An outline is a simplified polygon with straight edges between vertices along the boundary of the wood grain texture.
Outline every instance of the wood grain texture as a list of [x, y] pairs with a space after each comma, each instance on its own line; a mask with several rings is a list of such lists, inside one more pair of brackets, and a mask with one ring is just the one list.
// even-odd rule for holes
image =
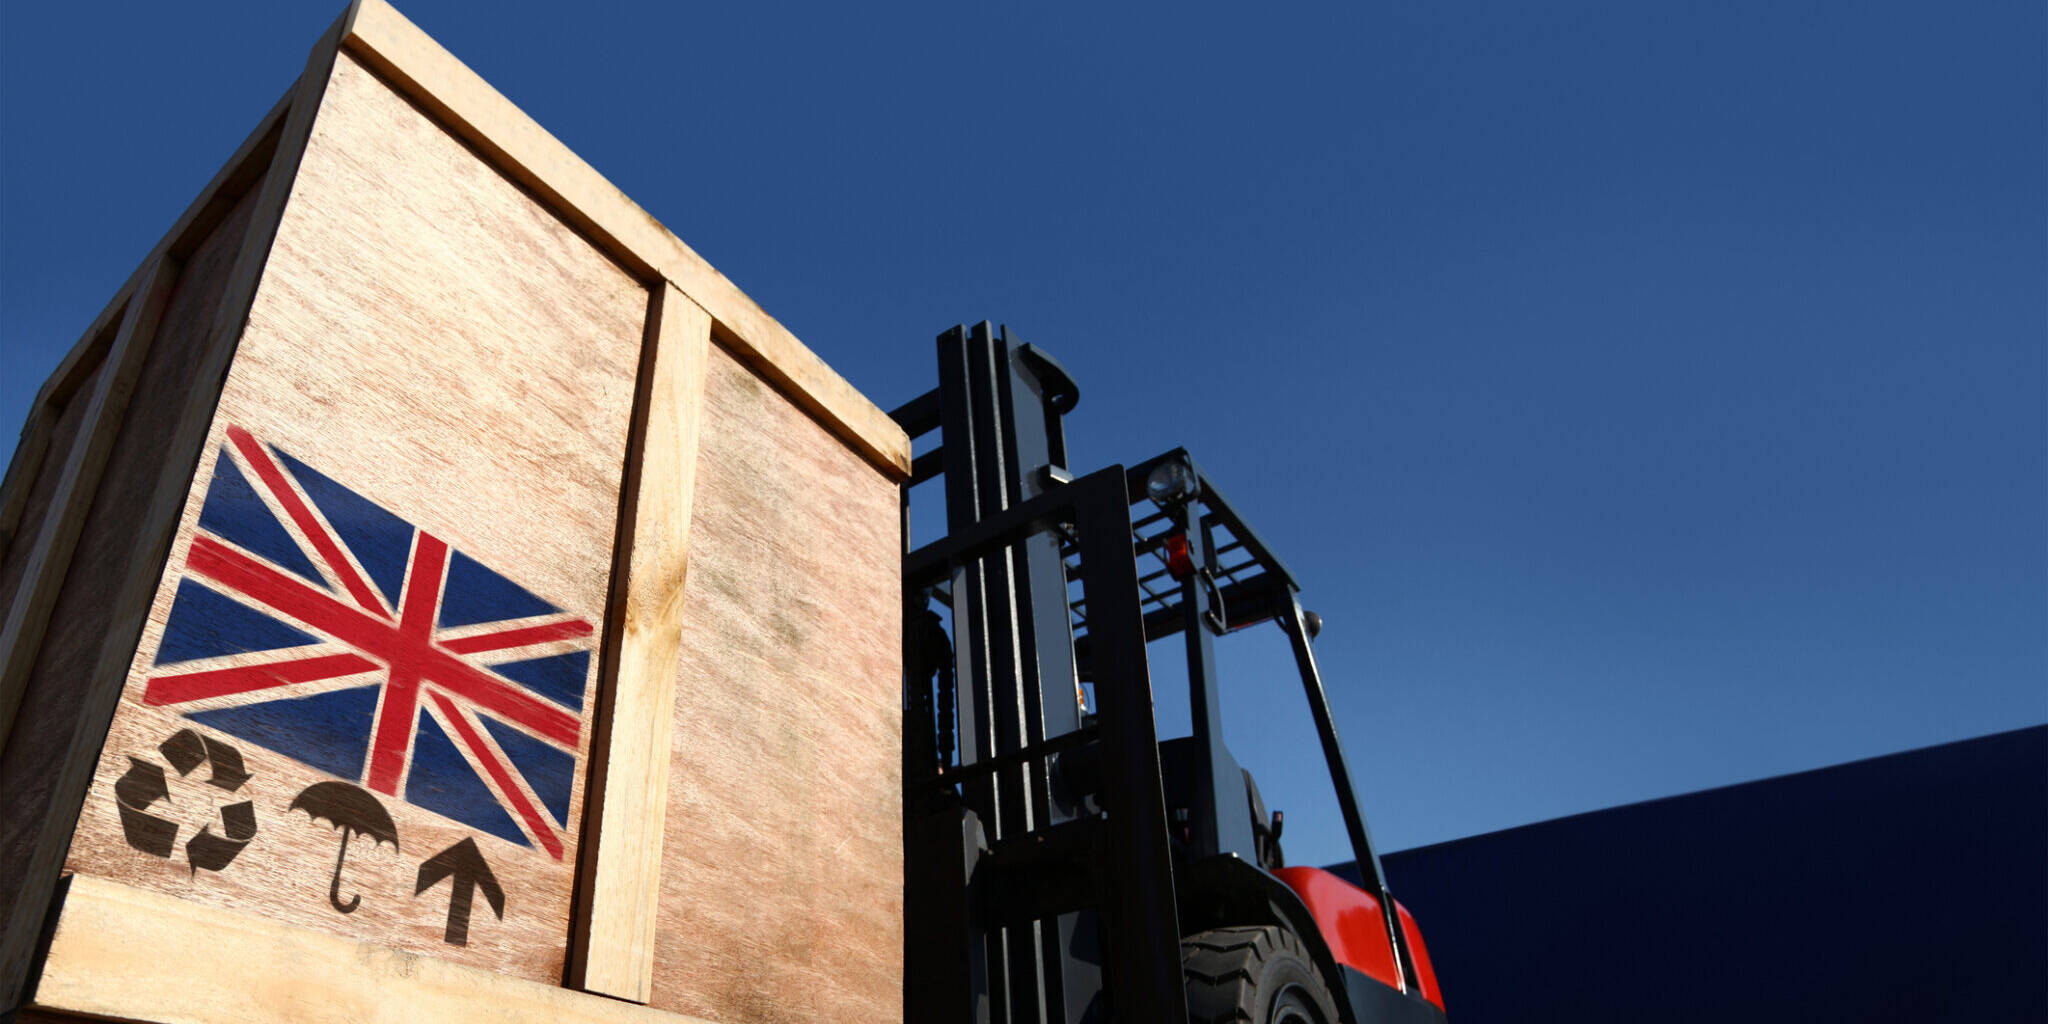
[[[68, 576], [60, 590], [16, 720], [15, 741], [0, 752], [0, 789], [10, 796], [0, 807], [0, 877], [28, 877], [33, 847], [68, 840], [75, 801], [64, 811], [55, 798], [67, 764], [75, 760], [88, 768], [101, 738], [79, 727], [88, 710], [75, 681], [91, 671], [110, 626], [107, 593], [119, 591], [132, 574], [128, 561], [135, 535], [147, 526], [141, 519], [174, 423], [183, 415], [210, 325], [255, 205], [253, 193], [244, 197], [185, 265], [143, 369], [135, 397], [103, 473], [104, 482], [83, 525]], [[12, 913], [14, 889], [0, 886], [0, 910]]]
[[718, 271], [575, 154], [383, 0], [359, 0], [343, 45], [485, 154], [502, 171], [532, 190], [642, 277], [662, 276], [712, 315], [735, 350], [836, 435], [896, 481], [909, 474], [910, 443], [898, 426]]
[[[197, 530], [198, 513], [236, 425], [573, 615], [601, 622], [609, 585], [621, 468], [648, 296], [632, 277], [345, 54], [335, 60], [221, 395], [204, 435], [205, 459], [180, 496], [166, 569], [154, 589], [140, 644], [122, 664], [126, 682], [67, 861], [70, 870], [552, 984], [564, 968], [582, 786], [571, 793], [560, 857], [487, 834], [393, 796], [381, 798], [400, 836], [397, 846], [362, 840], [348, 850], [345, 888], [364, 897], [354, 913], [338, 913], [328, 900], [338, 835], [290, 805], [302, 788], [331, 776], [253, 741], [199, 730], [237, 748], [252, 776], [235, 796], [254, 801], [257, 837], [225, 870], [195, 872], [181, 855], [161, 860], [129, 847], [112, 790], [134, 758], [155, 758], [158, 743], [194, 723], [175, 706], [151, 706], [143, 697]], [[449, 883], [414, 894], [423, 859], [473, 838], [505, 894], [502, 921], [477, 900], [464, 946], [446, 942]], [[239, 707], [280, 693], [218, 697], [205, 708]], [[330, 686], [377, 684], [384, 677], [374, 671]], [[584, 707], [593, 698], [594, 668], [580, 686]], [[587, 729], [574, 738], [579, 765], [589, 741]], [[257, 655], [228, 655], [219, 667], [231, 667]]]
[[[738, 1021], [898, 1020], [901, 988], [897, 488], [910, 462], [903, 432], [731, 283], [380, 0], [360, 0], [315, 49], [302, 79], [152, 255], [185, 262], [139, 386], [58, 594], [16, 731], [36, 740], [0, 748], [0, 873], [28, 883], [1, 887], [0, 1007], [15, 998], [25, 951], [60, 865], [77, 873], [73, 893], [124, 883], [91, 953], [65, 960], [104, 991], [119, 988], [159, 939], [207, 954], [176, 972], [202, 990], [206, 972], [267, 991], [245, 1019], [321, 1019], [282, 999], [272, 975], [390, 990], [334, 1019], [470, 1019], [484, 997], [468, 982], [417, 996], [391, 979], [475, 967], [552, 986], [561, 980], [570, 932], [572, 865], [587, 866], [583, 982], [599, 991]], [[231, 425], [243, 427], [566, 609], [619, 632], [608, 768], [616, 798], [585, 814], [586, 728], [559, 861], [389, 797], [403, 849], [362, 840], [348, 852], [345, 888], [365, 896], [356, 913], [337, 914], [326, 900], [337, 836], [287, 805], [320, 772], [257, 744], [199, 729], [236, 747], [253, 776], [235, 796], [254, 800], [258, 839], [219, 872], [140, 852], [124, 839], [113, 784], [191, 720], [142, 700]], [[656, 361], [648, 427], [676, 439], [670, 451], [647, 450], [627, 535], [649, 545], [615, 558], [622, 467], [651, 284], [661, 292], [659, 336], [689, 339], [677, 372]], [[479, 843], [507, 895], [502, 920], [477, 901], [467, 946], [444, 942], [449, 886], [414, 894], [421, 860], [464, 839]], [[229, 923], [275, 944], [311, 938], [374, 970], [333, 975], [334, 960], [275, 968], [259, 943], [238, 954], [199, 940]], [[91, 331], [42, 396], [48, 410], [97, 371]], [[53, 451], [71, 453], [85, 405], [44, 421]], [[221, 803], [184, 790], [180, 843]], [[139, 1001], [139, 984], [123, 1005], [158, 1019], [223, 1011]], [[579, 861], [578, 821], [621, 841]], [[538, 1003], [560, 1020], [621, 1002]]]
[[179, 270], [172, 259], [160, 256], [152, 263], [126, 310], [101, 366], [92, 375], [92, 388], [83, 397], [77, 436], [64, 453], [49, 503], [30, 546], [20, 555], [24, 564], [4, 612], [0, 612], [0, 757], [4, 752], [27, 682], [86, 517], [100, 485], [101, 478]]
[[[128, 529], [109, 540], [117, 571], [95, 579], [74, 564], [72, 575], [94, 589], [84, 622], [100, 628], [56, 630], [67, 596], [84, 588], [68, 579], [50, 629], [68, 642], [44, 644], [38, 661], [78, 658], [89, 664], [84, 671], [47, 675], [63, 688], [40, 687], [54, 698], [56, 729], [39, 733], [30, 773], [8, 775], [10, 792], [29, 787], [40, 814], [25, 808], [10, 808], [0, 846], [19, 873], [20, 885], [0, 895], [0, 1007], [18, 1002], [33, 948], [93, 772], [93, 753], [104, 738], [171, 534], [212, 410], [212, 402], [238, 339], [339, 43], [344, 17], [315, 44], [303, 72], [288, 95], [275, 136], [260, 128], [205, 190], [225, 192], [260, 180], [224, 276], [207, 280], [221, 288], [185, 365], [177, 370], [189, 384], [139, 451], [154, 449], [159, 457], [126, 479], [134, 486], [123, 509]], [[205, 192], [172, 229], [157, 253], [183, 257], [183, 247], [212, 243], [206, 222], [225, 213]], [[25, 744], [9, 744], [9, 760]]]
[[105, 338], [94, 344], [100, 330], [113, 324], [145, 270], [163, 255], [185, 260], [196, 247], [212, 236], [215, 227], [235, 205], [235, 200], [252, 189], [261, 180], [275, 152], [283, 123], [297, 85], [274, 105], [197, 195], [100, 313], [93, 324], [53, 370], [34, 401], [37, 407], [60, 402], [78, 386], [81, 373], [90, 371], [104, 351]]
[[586, 859], [583, 902], [587, 911], [579, 925], [571, 982], [587, 990], [645, 1004], [651, 997], [656, 923], [675, 708], [677, 661], [682, 632], [698, 442], [712, 326], [710, 316], [671, 286], [663, 287], [646, 386], [648, 393], [631, 472], [632, 512], [620, 535], [625, 548], [624, 608], [613, 620], [616, 669], [610, 687], [595, 841]]
[[894, 1021], [901, 1017], [900, 566], [897, 489], [729, 352], [713, 349], [705, 392], [664, 846], [652, 1005], [727, 1022]]
[[[6, 511], [11, 520], [7, 547], [0, 548], [0, 617], [5, 615], [28, 567], [31, 541], [42, 532], [57, 492], [67, 452], [81, 432], [88, 402], [70, 400], [43, 404], [35, 410], [14, 460], [19, 474], [10, 476]], [[102, 333], [109, 344], [118, 320]], [[12, 542], [19, 537], [23, 541], [18, 545]]]
[[707, 1022], [350, 940], [81, 875], [74, 880], [65, 899], [32, 1010], [181, 1024], [462, 1024], [482, 1020], [515, 1024], [703, 1024]]
[[[186, 261], [194, 250], [214, 236], [216, 226], [261, 179], [274, 152], [292, 95], [288, 90], [199, 193], [50, 374], [35, 399], [4, 483], [0, 485], [0, 558], [4, 558], [21, 523], [28, 492], [40, 470], [53, 425], [84, 377], [97, 369], [128, 300], [146, 270], [164, 256]], [[0, 582], [0, 593], [11, 593], [11, 587]]]
[[31, 405], [29, 417], [0, 493], [0, 556], [4, 556], [21, 518], [18, 472], [33, 477], [40, 465], [46, 437], [38, 438], [37, 431], [52, 422], [87, 375], [96, 370], [129, 299], [145, 271], [165, 255], [183, 261], [212, 235], [216, 226], [263, 175], [274, 152], [291, 95], [289, 90], [208, 182], [110, 300], [45, 381]]
[[0, 990], [20, 982], [21, 957], [40, 924], [134, 646], [170, 537], [168, 516], [155, 510], [169, 489], [181, 498], [190, 473], [177, 470], [181, 443], [193, 450], [201, 438], [178, 436], [197, 402], [208, 409], [225, 356], [215, 325], [262, 199], [260, 186], [241, 195], [215, 194], [227, 211], [204, 219], [213, 225], [202, 238], [179, 240], [192, 248], [150, 351], [55, 605], [8, 744], [0, 754], [0, 790], [10, 797], [0, 808], [0, 876], [22, 878], [20, 888], [0, 887], [0, 919], [8, 923], [0, 951]]
[[[31, 409], [9, 463], [5, 479], [0, 482], [0, 568], [16, 570], [6, 578], [0, 578], [0, 594], [13, 594], [19, 568], [7, 555], [27, 512], [30, 496], [41, 482], [54, 487], [55, 475], [43, 473], [45, 456], [64, 406], [37, 405]], [[34, 530], [38, 520], [30, 519], [30, 530]]]
[[[45, 472], [45, 461], [59, 421], [68, 412], [83, 413], [83, 403], [72, 403], [73, 394], [98, 370], [126, 311], [128, 301], [144, 272], [161, 257], [154, 253], [121, 287], [45, 381], [34, 399], [0, 491], [0, 565], [7, 567], [0, 579], [0, 600], [11, 599], [24, 559], [10, 555], [13, 540], [22, 526], [32, 494], [41, 491], [44, 509], [62, 469]], [[68, 436], [57, 446], [56, 460], [60, 468], [68, 450]], [[40, 523], [32, 519], [27, 528], [34, 532]], [[0, 729], [0, 743], [4, 743], [5, 731]]]

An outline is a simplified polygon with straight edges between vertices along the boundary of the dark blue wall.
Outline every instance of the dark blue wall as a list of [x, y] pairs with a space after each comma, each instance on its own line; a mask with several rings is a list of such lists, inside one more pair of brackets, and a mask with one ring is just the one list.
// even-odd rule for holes
[[1454, 1024], [1526, 1021], [2048, 1022], [2048, 725], [1729, 787], [1595, 812], [1387, 855], [1383, 860], [1392, 890], [1421, 920]]

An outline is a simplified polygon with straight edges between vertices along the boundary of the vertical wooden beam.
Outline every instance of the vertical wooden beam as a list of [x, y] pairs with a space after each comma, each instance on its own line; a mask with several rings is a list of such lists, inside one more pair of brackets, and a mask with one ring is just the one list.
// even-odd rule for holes
[[599, 743], [594, 743], [590, 791], [596, 810], [586, 814], [579, 904], [585, 909], [572, 945], [571, 982], [589, 991], [645, 1004], [651, 998], [658, 899], [696, 462], [712, 325], [711, 315], [665, 281], [656, 287], [650, 316], [649, 359], [643, 363], [642, 405], [630, 451], [620, 534], [623, 606], [613, 614], [614, 665]]
[[357, 10], [352, 6], [313, 47], [304, 71], [286, 101], [289, 106], [226, 287], [213, 318], [184, 414], [177, 422], [126, 564], [130, 574], [107, 599], [111, 606], [107, 631], [91, 671], [76, 684], [80, 709], [63, 764], [52, 781], [50, 811], [34, 841], [24, 875], [0, 925], [0, 1009], [18, 1006], [27, 984], [30, 962], [98, 757], [137, 648], [237, 344], [240, 339], [315, 122], [343, 36]]
[[175, 260], [160, 254], [151, 264], [125, 310], [118, 329], [94, 379], [77, 435], [66, 455], [39, 531], [23, 554], [25, 564], [0, 626], [0, 752], [4, 750], [46, 627], [95, 494], [160, 319], [179, 273]]

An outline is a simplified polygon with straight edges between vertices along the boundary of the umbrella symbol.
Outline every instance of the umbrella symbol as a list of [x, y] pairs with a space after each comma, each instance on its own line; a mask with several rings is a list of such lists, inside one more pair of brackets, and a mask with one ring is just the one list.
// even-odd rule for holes
[[339, 897], [339, 881], [351, 835], [364, 835], [379, 843], [389, 841], [398, 850], [397, 829], [388, 813], [371, 793], [354, 785], [335, 780], [312, 784], [297, 795], [286, 810], [305, 809], [313, 821], [327, 818], [342, 835], [330, 892], [330, 901], [337, 910], [345, 914], [353, 912], [360, 903], [360, 894], [353, 894], [345, 905]]

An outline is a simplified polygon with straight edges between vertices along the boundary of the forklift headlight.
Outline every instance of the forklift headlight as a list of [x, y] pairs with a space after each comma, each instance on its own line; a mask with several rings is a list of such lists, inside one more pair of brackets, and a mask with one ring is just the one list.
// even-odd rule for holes
[[1149, 473], [1146, 483], [1147, 496], [1156, 504], [1163, 508], [1182, 504], [1196, 497], [1200, 486], [1191, 466], [1181, 460], [1175, 459], [1161, 463]]

